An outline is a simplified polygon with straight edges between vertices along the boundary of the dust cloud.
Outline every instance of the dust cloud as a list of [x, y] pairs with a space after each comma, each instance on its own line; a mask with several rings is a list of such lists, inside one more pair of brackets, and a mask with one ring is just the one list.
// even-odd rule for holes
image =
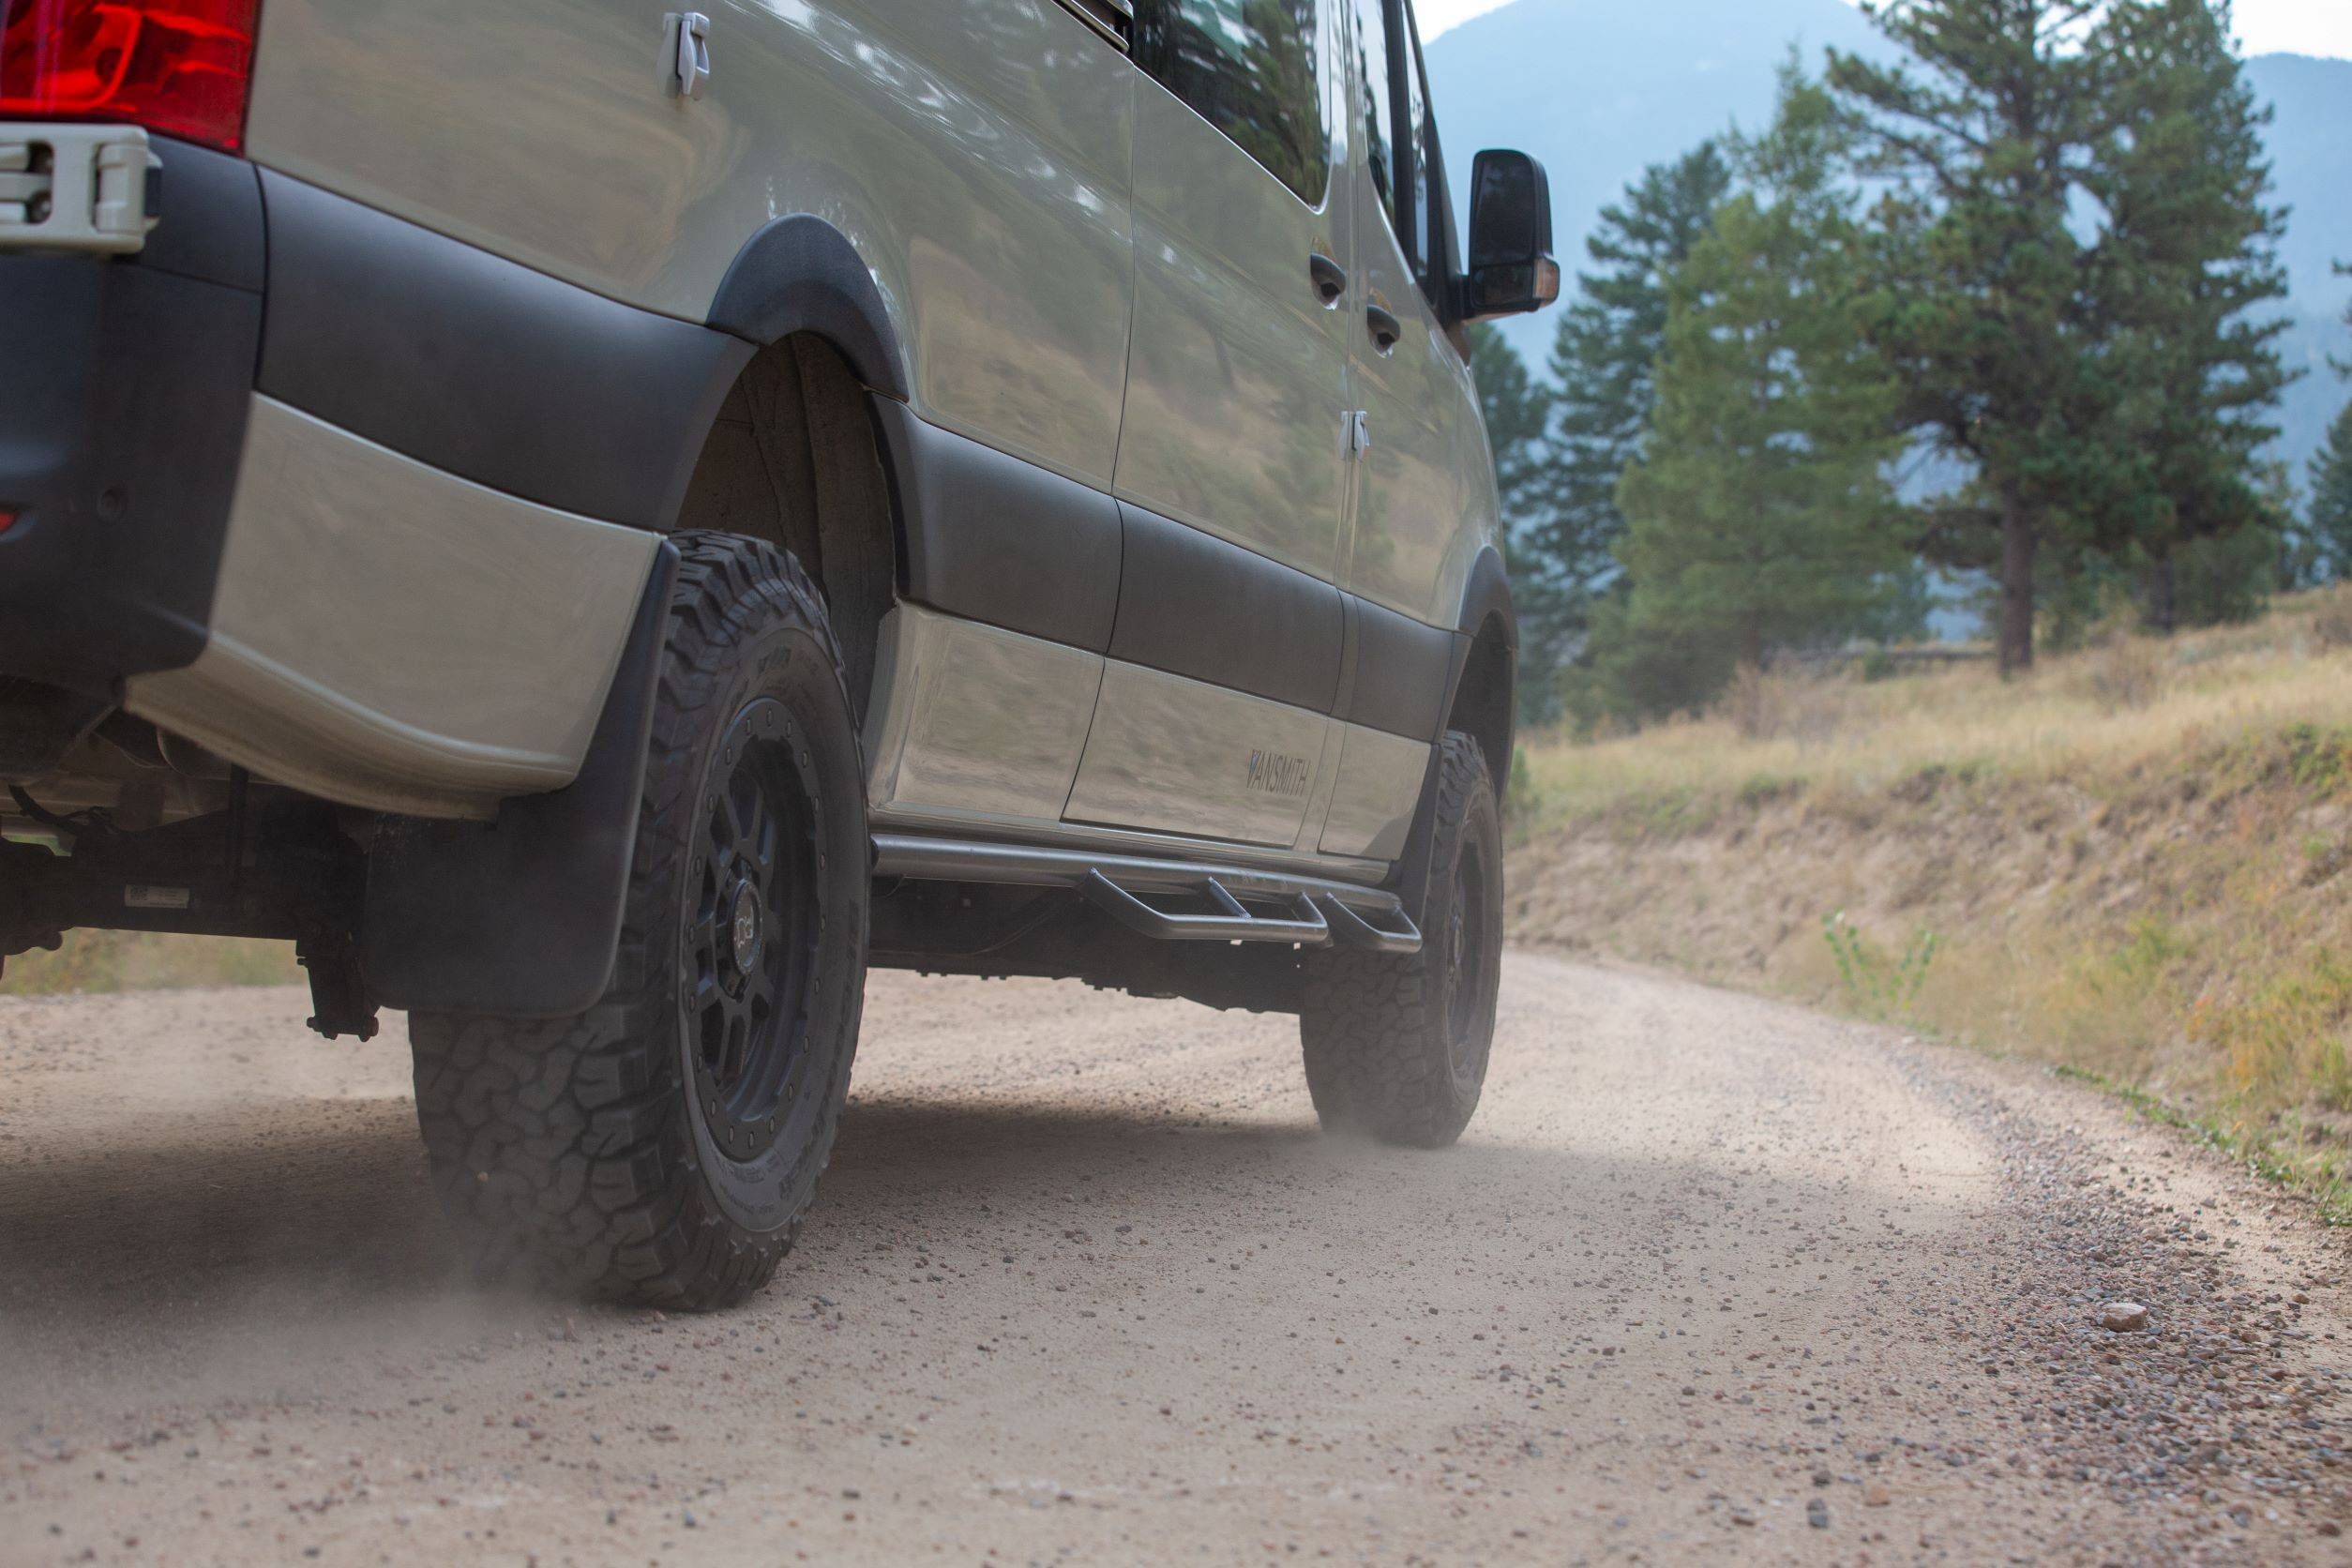
[[[739, 1311], [694, 1319], [479, 1291], [462, 1274], [423, 1177], [399, 1020], [366, 1047], [308, 1036], [297, 992], [247, 991], [0, 1003], [0, 1533], [8, 1560], [148, 1558], [177, 1562], [864, 1559], [1298, 1555], [1548, 1561], [1613, 1555], [2341, 1560], [2344, 1343], [2341, 1244], [2232, 1174], [2077, 1090], [1793, 1009], [1623, 971], [1511, 957], [1487, 1103], [1462, 1147], [1435, 1154], [1332, 1141], [1315, 1132], [1289, 1022], [1098, 995], [1075, 986], [878, 977], [837, 1160], [801, 1244], [770, 1289]], [[2103, 1293], [2126, 1289], [2151, 1310], [2145, 1335], [2100, 1329]]]

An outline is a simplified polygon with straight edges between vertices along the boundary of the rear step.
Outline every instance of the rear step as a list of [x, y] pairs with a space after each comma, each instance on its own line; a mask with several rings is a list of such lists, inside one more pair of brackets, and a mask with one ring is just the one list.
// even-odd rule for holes
[[[1414, 954], [1423, 944], [1421, 933], [1395, 894], [1379, 889], [1267, 869], [895, 834], [876, 834], [874, 875], [912, 880], [1065, 887], [1075, 889], [1106, 913], [1143, 936], [1164, 941], [1261, 942], [1310, 946], [1337, 944], [1394, 954]], [[1171, 899], [1207, 906], [1206, 910], [1163, 908]]]

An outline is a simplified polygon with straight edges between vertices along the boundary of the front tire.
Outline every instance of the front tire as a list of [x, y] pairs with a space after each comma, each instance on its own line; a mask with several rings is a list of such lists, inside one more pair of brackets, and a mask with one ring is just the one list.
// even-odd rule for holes
[[528, 1020], [425, 1014], [411, 1017], [418, 1112], [436, 1187], [482, 1274], [525, 1273], [559, 1289], [639, 1304], [705, 1310], [739, 1303], [768, 1280], [794, 1240], [829, 1159], [854, 1056], [865, 981], [869, 874], [862, 761], [840, 659], [821, 596], [791, 555], [734, 535], [678, 534], [680, 552], [617, 963], [608, 994], [578, 1018]]
[[1301, 1027], [1304, 1068], [1313, 1103], [1326, 1132], [1364, 1134], [1384, 1142], [1424, 1148], [1444, 1148], [1458, 1139], [1477, 1109], [1487, 1070], [1500, 986], [1502, 879], [1500, 822], [1490, 772], [1476, 740], [1452, 731], [1442, 741], [1431, 832], [1428, 882], [1422, 912], [1424, 945], [1412, 955], [1384, 955], [1347, 947], [1307, 950]]

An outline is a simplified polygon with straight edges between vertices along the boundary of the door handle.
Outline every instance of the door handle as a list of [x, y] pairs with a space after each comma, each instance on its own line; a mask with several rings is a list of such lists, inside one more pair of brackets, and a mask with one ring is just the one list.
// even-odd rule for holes
[[1310, 277], [1319, 297], [1327, 308], [1335, 306], [1344, 295], [1347, 286], [1347, 273], [1334, 260], [1321, 253], [1312, 253], [1309, 259]]
[[1366, 324], [1377, 352], [1385, 355], [1393, 351], [1402, 335], [1401, 324], [1396, 317], [1378, 305], [1367, 305], [1365, 312]]

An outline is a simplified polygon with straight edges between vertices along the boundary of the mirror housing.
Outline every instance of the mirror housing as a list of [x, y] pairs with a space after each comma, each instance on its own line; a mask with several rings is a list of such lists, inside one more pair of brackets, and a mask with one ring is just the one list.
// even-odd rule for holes
[[1461, 285], [1463, 320], [1473, 322], [1540, 310], [1557, 301], [1560, 286], [1560, 272], [1552, 253], [1552, 216], [1547, 176], [1541, 162], [1522, 152], [1488, 148], [1478, 153], [1474, 159], [1470, 207], [1469, 265]]

